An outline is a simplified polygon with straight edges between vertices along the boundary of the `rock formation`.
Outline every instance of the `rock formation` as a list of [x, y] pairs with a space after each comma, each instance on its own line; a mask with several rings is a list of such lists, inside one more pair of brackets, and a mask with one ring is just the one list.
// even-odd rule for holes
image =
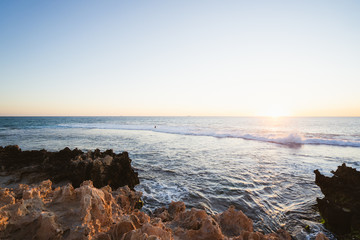
[[113, 192], [109, 186], [98, 189], [94, 187], [91, 181], [84, 181], [79, 188], [74, 189], [71, 183], [65, 186], [52, 189], [52, 182], [48, 179], [37, 186], [19, 185], [19, 188], [13, 189], [8, 189], [4, 188], [0, 189], [0, 239], [90, 239], [102, 232], [109, 232], [113, 227], [114, 223], [123, 221], [126, 213], [134, 212], [135, 207], [141, 196], [141, 193], [132, 191], [126, 186], [119, 189]]
[[[360, 172], [353, 168], [348, 167], [344, 164], [339, 166], [337, 170], [331, 172], [335, 175], [331, 177], [327, 177], [323, 175], [317, 170], [315, 170], [316, 178], [315, 182], [318, 185], [325, 196], [323, 199], [317, 199], [318, 207], [322, 217], [325, 221], [325, 227], [337, 234], [341, 237], [343, 234], [352, 234], [355, 238], [354, 234], [359, 234], [360, 230]], [[360, 239], [358, 235], [356, 239]]]
[[80, 150], [76, 149], [72, 150], [66, 148], [58, 152], [49, 152], [45, 150], [35, 151], [23, 151], [17, 146], [8, 146], [6, 147], [0, 147], [0, 163], [2, 174], [11, 175], [10, 181], [6, 185], [12, 183], [19, 183], [24, 182], [29, 184], [34, 183], [38, 183], [44, 180], [49, 179], [55, 183], [64, 182], [71, 182], [74, 187], [79, 187], [82, 182], [86, 180], [92, 180], [95, 187], [99, 188], [108, 185], [114, 189], [126, 185], [133, 189], [135, 185], [139, 183], [138, 174], [131, 168], [131, 160], [126, 152], [115, 154], [111, 149], [101, 153], [98, 149], [93, 152], [84, 153]]
[[[284, 230], [280, 229], [277, 233], [265, 234], [253, 231], [253, 222], [242, 212], [237, 210], [232, 206], [222, 214], [210, 215], [203, 210], [197, 209], [186, 210], [184, 202], [173, 202], [167, 207], [158, 208], [151, 217], [140, 211], [142, 204], [141, 197], [142, 193], [134, 191], [133, 187], [140, 182], [137, 175], [131, 167], [131, 161], [126, 152], [115, 155], [111, 149], [102, 153], [98, 149], [93, 152], [84, 153], [77, 149], [72, 150], [66, 148], [58, 152], [38, 151], [23, 151], [17, 146], [8, 146], [4, 148], [0, 147], [0, 156], [1, 178], [7, 181], [2, 183], [6, 188], [0, 188], [0, 239], [38, 239], [73, 240], [77, 239], [122, 240], [229, 240], [290, 240], [291, 236]], [[324, 234], [319, 234], [316, 239], [327, 239]]]
[[274, 233], [265, 235], [259, 232], [253, 232], [252, 221], [241, 212], [232, 207], [220, 214], [213, 216], [208, 215], [205, 211], [193, 208], [187, 211], [183, 202], [172, 202], [168, 208], [161, 208], [152, 218], [135, 208], [141, 196], [141, 192], [136, 192], [125, 186], [114, 191], [108, 186], [99, 189], [94, 187], [92, 181], [84, 181], [79, 188], [75, 188], [70, 184], [61, 187], [53, 188], [51, 180], [47, 180], [36, 186], [22, 185], [14, 189], [0, 188], [0, 239], [70, 239], [135, 240], [144, 239], [153, 240], [160, 239], [164, 240], [181, 239], [187, 240], [216, 239], [226, 239], [241, 240], [252, 239], [291, 240], [290, 235], [284, 230]]

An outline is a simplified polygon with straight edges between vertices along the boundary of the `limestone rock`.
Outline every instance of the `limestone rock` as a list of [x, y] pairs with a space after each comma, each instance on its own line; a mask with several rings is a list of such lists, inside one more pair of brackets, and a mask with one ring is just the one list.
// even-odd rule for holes
[[216, 221], [203, 210], [193, 208], [189, 211], [182, 212], [176, 215], [174, 219], [169, 225], [173, 230], [175, 236], [179, 239], [221, 239], [225, 239], [221, 231], [220, 227]]
[[136, 204], [141, 196], [141, 192], [136, 192], [125, 186], [113, 191], [109, 186], [99, 189], [94, 187], [92, 181], [85, 181], [76, 189], [70, 184], [60, 187], [54, 188], [51, 181], [47, 180], [37, 185], [19, 185], [17, 189], [5, 188], [0, 188], [0, 239], [37, 239], [41, 240], [54, 239], [66, 239], [135, 240], [141, 239], [148, 240], [186, 240], [214, 239], [235, 240], [258, 239], [287, 240], [291, 239], [289, 234], [283, 230], [267, 235], [257, 232], [253, 232], [252, 221], [241, 212], [232, 207], [223, 213], [215, 216], [210, 216], [204, 210], [194, 209], [186, 211], [184, 202], [172, 202], [168, 208], [162, 208], [161, 213], [167, 213], [166, 221], [154, 216], [150, 218], [147, 214], [136, 209]]
[[292, 239], [289, 233], [286, 231], [282, 229], [280, 229], [276, 232], [278, 233], [273, 233], [265, 235], [265, 239], [278, 240], [290, 240]]
[[162, 207], [155, 210], [153, 216], [159, 218], [164, 222], [173, 220], [177, 215], [185, 211], [186, 208], [184, 203], [182, 202], [176, 202], [172, 201], [170, 204], [168, 209], [165, 208], [167, 207]]
[[0, 199], [2, 206], [0, 210], [0, 239], [86, 239], [95, 239], [96, 236], [114, 229], [113, 223], [126, 224], [121, 206], [118, 205], [113, 195], [118, 196], [124, 194], [121, 199], [128, 212], [134, 212], [134, 216], [137, 216], [138, 222], [140, 225], [149, 220], [140, 213], [131, 208], [133, 202], [139, 200], [141, 193], [131, 194], [131, 190], [127, 187], [121, 188], [112, 192], [109, 187], [98, 189], [94, 187], [92, 181], [86, 181], [82, 183], [80, 187], [75, 189], [69, 184], [60, 188], [52, 189], [51, 183], [48, 179], [37, 186], [26, 186], [22, 185], [21, 188], [24, 192], [21, 199], [15, 199], [14, 195], [16, 191], [11, 189], [0, 189], [1, 194]]
[[216, 215], [215, 218], [219, 224], [223, 233], [227, 236], [237, 236], [241, 234], [241, 232], [245, 231], [252, 232], [253, 230], [253, 224], [252, 220], [247, 217], [242, 211], [236, 211], [234, 206], [230, 206], [229, 209], [221, 214]]

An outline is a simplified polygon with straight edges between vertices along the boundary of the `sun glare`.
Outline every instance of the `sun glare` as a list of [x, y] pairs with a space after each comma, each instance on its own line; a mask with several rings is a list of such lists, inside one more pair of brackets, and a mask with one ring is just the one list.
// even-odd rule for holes
[[277, 118], [280, 117], [289, 116], [289, 112], [279, 106], [273, 106], [271, 107], [270, 107], [265, 110], [260, 114], [259, 115], [261, 116]]

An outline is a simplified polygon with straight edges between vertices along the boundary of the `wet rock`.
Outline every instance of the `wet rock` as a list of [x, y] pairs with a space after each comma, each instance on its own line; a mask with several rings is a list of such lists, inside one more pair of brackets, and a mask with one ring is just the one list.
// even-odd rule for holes
[[341, 235], [355, 233], [360, 231], [360, 172], [353, 168], [348, 167], [344, 164], [339, 166], [337, 170], [331, 172], [335, 175], [331, 177], [327, 177], [323, 175], [317, 170], [315, 170], [316, 178], [315, 182], [318, 185], [325, 196], [323, 199], [317, 199], [318, 207], [321, 215], [325, 221], [325, 227], [341, 237]]
[[17, 146], [8, 146], [4, 148], [0, 148], [0, 165], [2, 168], [2, 173], [7, 173], [13, 176], [10, 183], [21, 183], [23, 182], [28, 184], [35, 183], [48, 179], [55, 183], [65, 182], [69, 182], [75, 187], [79, 187], [82, 182], [86, 180], [92, 180], [95, 187], [99, 188], [108, 185], [115, 189], [127, 185], [132, 189], [139, 183], [138, 175], [131, 166], [131, 160], [126, 152], [116, 154], [111, 150], [101, 152], [98, 148], [93, 152], [84, 153], [78, 149], [70, 150], [68, 147], [58, 152], [49, 152], [45, 150], [35, 151], [23, 151]]
[[322, 233], [318, 233], [315, 239], [316, 240], [330, 240]]

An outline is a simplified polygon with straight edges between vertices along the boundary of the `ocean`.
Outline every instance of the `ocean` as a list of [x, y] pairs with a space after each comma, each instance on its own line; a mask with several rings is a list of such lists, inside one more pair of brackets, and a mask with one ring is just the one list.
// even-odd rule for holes
[[[316, 198], [324, 196], [315, 184], [315, 169], [326, 175], [343, 163], [353, 168], [360, 169], [360, 118], [304, 118], [282, 117], [278, 118], [264, 117], [0, 117], [0, 146], [19, 145], [22, 150], [43, 150], [56, 151], [65, 148], [78, 148], [84, 151], [98, 149], [103, 150], [112, 149], [116, 152], [128, 151], [132, 161], [132, 165], [139, 174], [140, 184], [135, 189], [143, 192], [143, 199], [145, 203], [143, 210], [149, 213], [161, 206], [166, 206], [172, 201], [184, 201], [188, 209], [194, 207], [204, 209], [209, 213], [215, 214], [224, 211], [232, 204], [253, 220], [255, 229], [268, 233], [283, 227], [297, 239], [313, 239], [318, 232], [323, 231], [330, 239], [335, 239], [320, 223], [321, 219], [316, 208]], [[310, 231], [305, 230], [306, 225], [310, 225]]]

